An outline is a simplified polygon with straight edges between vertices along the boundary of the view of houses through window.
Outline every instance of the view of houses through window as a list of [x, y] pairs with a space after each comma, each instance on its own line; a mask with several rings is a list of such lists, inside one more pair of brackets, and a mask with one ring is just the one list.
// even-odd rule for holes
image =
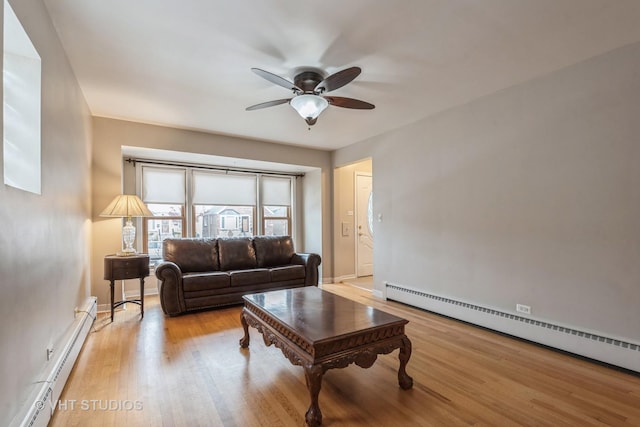
[[213, 205], [195, 205], [195, 217], [196, 237], [210, 238], [225, 237], [242, 237], [254, 235], [254, 226], [255, 208], [252, 206], [235, 206]]
[[146, 248], [145, 252], [150, 254], [150, 258], [156, 260], [161, 258], [162, 252], [162, 242], [165, 238], [174, 237], [181, 237], [184, 235], [183, 230], [185, 229], [184, 224], [183, 206], [174, 204], [155, 204], [147, 203], [148, 207], [155, 217], [145, 219], [146, 238], [145, 240]]
[[240, 237], [258, 235], [291, 235], [292, 226], [293, 186], [296, 178], [289, 176], [264, 175], [259, 173], [235, 173], [197, 170], [186, 167], [162, 167], [143, 165], [140, 173], [142, 198], [153, 213], [155, 217], [144, 219], [144, 232], [143, 251], [149, 254], [152, 262], [162, 259], [162, 243], [164, 239], [178, 237], [212, 238], [225, 237]]

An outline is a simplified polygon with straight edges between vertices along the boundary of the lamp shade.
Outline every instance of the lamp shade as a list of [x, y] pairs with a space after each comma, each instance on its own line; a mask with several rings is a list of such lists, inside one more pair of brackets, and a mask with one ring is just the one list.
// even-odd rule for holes
[[126, 223], [122, 230], [122, 235], [125, 248], [117, 255], [122, 256], [134, 255], [137, 253], [133, 245], [135, 240], [136, 230], [132, 222], [132, 217], [153, 217], [153, 214], [139, 197], [135, 195], [119, 195], [104, 209], [100, 216], [105, 217], [123, 217], [127, 218]]
[[124, 217], [128, 218], [135, 217], [151, 217], [155, 215], [151, 212], [138, 196], [134, 195], [119, 195], [103, 210], [100, 216], [105, 217]]
[[321, 96], [309, 94], [304, 94], [293, 97], [290, 101], [290, 104], [298, 113], [302, 118], [304, 118], [309, 125], [313, 125], [321, 113], [327, 108], [329, 104], [327, 100]]

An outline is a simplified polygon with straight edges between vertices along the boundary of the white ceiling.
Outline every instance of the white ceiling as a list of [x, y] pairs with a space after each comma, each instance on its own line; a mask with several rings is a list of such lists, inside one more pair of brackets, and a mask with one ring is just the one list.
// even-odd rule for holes
[[[474, 99], [570, 65], [624, 45], [640, 41], [640, 0], [325, 0], [317, 3], [298, 0], [106, 0], [44, 0], [93, 115], [150, 123], [331, 150], [395, 129]], [[255, 66], [292, 80], [296, 69], [307, 66], [321, 68], [330, 74], [353, 65], [364, 69], [358, 79], [330, 94], [357, 98], [377, 105], [372, 111], [329, 107], [310, 130], [289, 104], [248, 112], [244, 108], [257, 103], [289, 97], [290, 93], [250, 72]]]

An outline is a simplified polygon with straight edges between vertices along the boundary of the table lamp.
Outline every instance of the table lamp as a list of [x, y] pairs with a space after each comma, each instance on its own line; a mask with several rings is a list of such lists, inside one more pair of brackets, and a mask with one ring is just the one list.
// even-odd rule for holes
[[123, 227], [122, 232], [122, 236], [125, 247], [122, 251], [117, 254], [120, 256], [129, 256], [137, 253], [133, 245], [136, 233], [136, 229], [132, 222], [132, 217], [151, 217], [155, 215], [151, 212], [138, 196], [134, 195], [119, 195], [104, 209], [100, 215], [102, 217], [116, 217], [127, 218], [126, 223]]

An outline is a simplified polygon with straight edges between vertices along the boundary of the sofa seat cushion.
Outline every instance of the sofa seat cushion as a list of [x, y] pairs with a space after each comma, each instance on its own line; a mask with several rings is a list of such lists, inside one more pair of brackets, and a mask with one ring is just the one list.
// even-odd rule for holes
[[209, 272], [205, 273], [189, 273], [183, 275], [183, 288], [185, 292], [191, 292], [215, 289], [228, 288], [230, 285], [230, 277], [228, 273], [224, 272]]
[[271, 282], [282, 282], [291, 280], [302, 279], [304, 280], [305, 276], [305, 267], [301, 265], [288, 265], [290, 266], [275, 267], [270, 269]]
[[270, 283], [270, 274], [268, 269], [249, 269], [247, 270], [238, 270], [229, 272], [230, 279], [230, 283], [232, 287], [252, 285], [266, 283]]
[[224, 271], [254, 269], [258, 267], [253, 243], [251, 238], [230, 238], [228, 239], [218, 239], [218, 250], [220, 266], [220, 269]]

